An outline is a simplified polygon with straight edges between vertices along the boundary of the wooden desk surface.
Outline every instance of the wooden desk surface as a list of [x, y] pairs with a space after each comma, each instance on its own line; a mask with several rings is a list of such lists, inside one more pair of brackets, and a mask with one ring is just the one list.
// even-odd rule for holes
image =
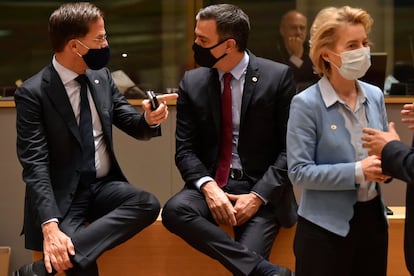
[[[15, 106], [15, 102], [12, 100], [0, 100], [0, 108], [14, 108]], [[130, 99], [128, 100], [132, 105], [137, 106], [141, 106], [143, 99]], [[170, 100], [172, 101], [167, 101], [167, 105], [176, 105], [176, 100]]]
[[389, 206], [387, 207], [393, 211], [393, 215], [389, 215], [388, 218], [389, 219], [405, 219], [405, 209], [407, 209], [403, 206]]
[[15, 105], [14, 101], [4, 100], [0, 100], [0, 108], [14, 108], [15, 106]]
[[[386, 95], [385, 98], [385, 103], [388, 104], [401, 104], [410, 103], [414, 102], [414, 97], [413, 95], [409, 95], [403, 96], [405, 95], [397, 96], [392, 96]], [[13, 100], [0, 100], [0, 108], [8, 108], [15, 107], [15, 104]], [[129, 99], [129, 101], [132, 105], [136, 106], [140, 106], [142, 102], [142, 99]], [[176, 105], [176, 100], [167, 102], [168, 105]]]
[[414, 101], [414, 96], [412, 95], [403, 95], [399, 96], [395, 95], [389, 96], [391, 95], [385, 95], [384, 97], [386, 105], [387, 104], [398, 104], [413, 103]]

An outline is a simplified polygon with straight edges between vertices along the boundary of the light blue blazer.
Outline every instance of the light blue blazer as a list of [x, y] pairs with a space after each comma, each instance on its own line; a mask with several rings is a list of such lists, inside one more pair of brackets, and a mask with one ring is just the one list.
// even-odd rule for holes
[[[346, 236], [350, 230], [349, 222], [353, 216], [353, 206], [357, 200], [357, 190], [355, 180], [355, 162], [355, 150], [351, 143], [350, 135], [345, 126], [344, 118], [338, 110], [338, 101], [327, 106], [322, 97], [319, 83], [328, 81], [325, 76], [318, 82], [294, 97], [291, 104], [287, 133], [287, 156], [289, 177], [293, 184], [302, 188], [301, 198], [298, 211], [299, 215], [319, 226], [341, 236]], [[359, 87], [365, 92], [367, 99], [364, 104], [368, 123], [368, 127], [383, 130], [388, 130], [388, 123], [382, 90], [377, 87], [358, 80]], [[386, 220], [385, 206], [384, 215]]]

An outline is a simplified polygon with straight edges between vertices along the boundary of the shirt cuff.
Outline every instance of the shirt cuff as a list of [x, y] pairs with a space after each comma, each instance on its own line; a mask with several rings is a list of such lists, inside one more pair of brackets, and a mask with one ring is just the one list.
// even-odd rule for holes
[[57, 218], [54, 218], [50, 219], [42, 223], [42, 225], [46, 224], [50, 222], [54, 222], [59, 223], [58, 219]]
[[160, 124], [150, 125], [147, 120], [146, 113], [145, 111], [144, 113], [144, 117], [146, 122], [149, 126], [151, 128], [156, 128], [160, 126]]
[[267, 200], [256, 192], [254, 191], [249, 192], [253, 194], [254, 194], [260, 198], [264, 203], [265, 206], [268, 202], [268, 200]]
[[199, 190], [201, 190], [201, 188], [203, 185], [204, 184], [211, 181], [215, 181], [214, 180], [213, 178], [209, 176], [204, 176], [206, 177], [203, 177], [196, 182], [195, 183], [196, 188]]
[[304, 61], [300, 58], [296, 56], [292, 55], [292, 57], [291, 55], [289, 59], [296, 67], [300, 68], [302, 66], [303, 62]]
[[368, 182], [365, 181], [364, 173], [363, 173], [361, 161], [359, 161], [355, 163], [355, 183], [357, 184], [356, 187], [361, 188], [367, 188], [368, 186]]

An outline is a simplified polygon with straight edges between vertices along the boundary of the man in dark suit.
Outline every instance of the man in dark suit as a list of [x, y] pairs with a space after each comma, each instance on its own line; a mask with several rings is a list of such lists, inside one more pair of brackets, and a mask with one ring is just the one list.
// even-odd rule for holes
[[23, 266], [14, 275], [51, 275], [65, 270], [68, 275], [98, 275], [96, 260], [103, 252], [125, 241], [156, 220], [161, 206], [155, 196], [128, 183], [115, 157], [112, 134], [112, 124], [137, 139], [147, 140], [160, 134], [160, 124], [168, 117], [166, 100], [178, 97], [174, 95], [159, 97], [160, 106], [152, 112], [148, 100], [143, 101], [144, 114], [138, 112], [119, 92], [106, 65], [110, 56], [102, 12], [94, 5], [84, 2], [63, 4], [50, 17], [49, 32], [54, 54], [51, 64], [25, 82], [15, 93], [17, 116], [17, 153], [23, 168], [23, 178], [26, 185], [23, 232], [27, 249], [43, 251], [43, 260]]
[[279, 31], [280, 39], [276, 46], [276, 55], [275, 60], [288, 65], [292, 68], [294, 75], [297, 91], [301, 91], [317, 81], [320, 78], [314, 72], [312, 62], [309, 56], [309, 48], [306, 40], [307, 36], [307, 19], [305, 15], [295, 10], [290, 10], [283, 15], [280, 22]]
[[[414, 275], [414, 193], [414, 138], [411, 147], [401, 142], [398, 134], [395, 129], [393, 121], [389, 125], [389, 132], [384, 132], [369, 128], [363, 130], [365, 134], [362, 138], [364, 147], [368, 149], [370, 155], [374, 155], [381, 156], [381, 161], [383, 173], [390, 176], [407, 182], [406, 193], [406, 206], [404, 240], [404, 248], [406, 265], [411, 275]], [[402, 118], [402, 122], [409, 124], [408, 128], [414, 130], [414, 103], [412, 104], [404, 104], [401, 114], [409, 117]]]
[[[290, 101], [295, 93], [292, 73], [288, 66], [257, 57], [246, 49], [250, 26], [248, 16], [236, 6], [224, 4], [205, 7], [196, 15], [195, 40], [193, 46], [195, 61], [202, 67], [185, 72], [179, 88], [180, 97], [177, 103], [176, 164], [185, 182], [184, 188], [170, 199], [163, 208], [162, 220], [165, 227], [182, 238], [193, 247], [220, 262], [235, 275], [291, 275], [291, 271], [287, 268], [271, 264], [267, 261], [275, 238], [281, 226], [290, 227], [296, 222], [296, 203], [291, 185], [287, 178], [286, 147], [285, 138]], [[219, 225], [229, 225], [235, 231], [232, 239]], [[229, 107], [224, 107], [227, 93], [231, 90]], [[231, 124], [228, 132], [222, 128]], [[225, 133], [229, 135], [226, 140]]]

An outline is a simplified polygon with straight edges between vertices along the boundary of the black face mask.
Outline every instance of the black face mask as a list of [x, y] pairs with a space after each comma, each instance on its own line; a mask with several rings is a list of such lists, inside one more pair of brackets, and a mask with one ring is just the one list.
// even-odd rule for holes
[[209, 48], [205, 48], [200, 46], [194, 42], [192, 47], [194, 54], [194, 58], [197, 64], [204, 67], [212, 68], [220, 59], [224, 58], [227, 54], [228, 53], [225, 53], [219, 57], [218, 58], [214, 57], [211, 53], [211, 50], [216, 47], [225, 42], [228, 39], [226, 39]]
[[90, 69], [94, 70], [98, 70], [104, 67], [108, 64], [110, 57], [110, 50], [109, 46], [105, 46], [107, 47], [96, 49], [89, 49], [89, 51], [83, 56], [82, 57]]
[[109, 46], [107, 46], [103, 48], [96, 48], [98, 49], [89, 48], [81, 42], [79, 41], [82, 45], [83, 46], [88, 49], [88, 52], [84, 55], [82, 57], [89, 68], [93, 70], [98, 70], [104, 67], [108, 64], [110, 57], [110, 50]]

